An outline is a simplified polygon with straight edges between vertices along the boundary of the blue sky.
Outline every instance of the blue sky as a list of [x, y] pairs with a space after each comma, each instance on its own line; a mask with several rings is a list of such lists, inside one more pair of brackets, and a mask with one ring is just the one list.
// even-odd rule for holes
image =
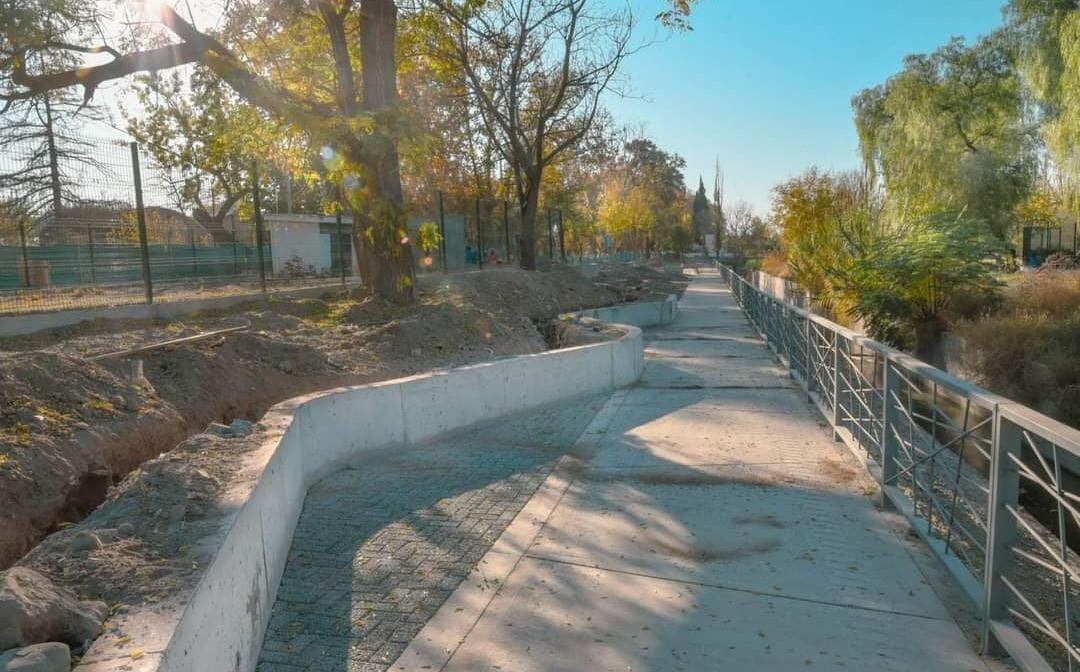
[[[956, 34], [970, 39], [989, 32], [1001, 24], [1001, 0], [700, 0], [692, 17], [694, 31], [675, 36], [638, 54], [626, 65], [634, 98], [613, 98], [607, 102], [618, 123], [638, 125], [664, 149], [681, 154], [687, 161], [686, 178], [694, 189], [701, 173], [711, 196], [714, 160], [718, 156], [725, 174], [727, 201], [746, 200], [762, 213], [768, 210], [772, 186], [814, 164], [832, 170], [858, 167], [857, 142], [851, 118], [850, 99], [859, 89], [878, 84], [899, 69], [906, 53], [931, 51]], [[655, 0], [631, 0], [644, 37], [653, 30], [652, 17], [660, 4]]]

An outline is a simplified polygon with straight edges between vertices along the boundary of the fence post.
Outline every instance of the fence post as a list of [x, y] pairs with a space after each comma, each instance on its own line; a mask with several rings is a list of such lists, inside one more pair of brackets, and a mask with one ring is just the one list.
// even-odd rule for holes
[[444, 209], [443, 193], [440, 189], [438, 192], [439, 222], [440, 234], [440, 255], [444, 274], [448, 270], [446, 248], [445, 216]]
[[479, 199], [478, 196], [475, 200], [475, 215], [477, 231], [478, 261], [478, 265], [479, 269], [483, 269], [484, 258], [485, 254], [484, 245], [482, 225], [480, 215], [480, 208]]
[[562, 209], [558, 209], [559, 219], [559, 239], [561, 259], [562, 263], [566, 264], [565, 241], [564, 222]]
[[259, 183], [258, 166], [257, 161], [253, 161], [252, 166], [252, 180], [256, 243], [257, 250], [256, 251], [261, 290], [264, 294], [267, 290], [266, 283], [266, 272], [264, 258], [264, 251], [263, 224], [261, 210], [261, 201]]
[[553, 237], [551, 209], [549, 206], [547, 212], [548, 243], [548, 253], [549, 259], [554, 259], [554, 241]]
[[816, 366], [814, 362], [816, 350], [811, 336], [813, 327], [811, 318], [807, 317], [804, 322], [805, 326], [804, 334], [804, 338], [806, 354], [806, 389], [808, 397], [816, 389]]
[[23, 271], [25, 287], [29, 289], [31, 285], [30, 270], [28, 254], [27, 239], [25, 227], [25, 221], [19, 217], [19, 228], [21, 252], [23, 261]]
[[1014, 514], [1006, 507], [1018, 508], [1019, 487], [1019, 472], [1017, 464], [1022, 454], [1023, 434], [1020, 427], [1003, 417], [1000, 406], [994, 406], [994, 431], [991, 448], [990, 483], [988, 522], [987, 552], [984, 573], [984, 591], [983, 654], [993, 656], [1005, 654], [1003, 646], [992, 633], [991, 625], [993, 621], [1007, 619], [1009, 590], [1001, 579], [1011, 568], [1011, 548], [1015, 543], [1017, 526]]
[[136, 142], [131, 142], [130, 146], [135, 194], [137, 223], [142, 265], [142, 272], [147, 304], [153, 304], [153, 293], [146, 224], [138, 146]]
[[347, 286], [346, 275], [346, 271], [345, 239], [342, 230], [342, 216], [340, 204], [341, 198], [339, 188], [339, 206], [336, 213], [336, 233], [338, 241], [339, 255], [339, 261], [342, 287], [345, 288]]
[[232, 244], [234, 275], [240, 275], [239, 269], [237, 245], [236, 224], [234, 218], [232, 229]]
[[96, 271], [94, 245], [93, 231], [92, 226], [88, 221], [86, 227], [88, 241], [88, 245], [90, 269], [90, 278], [92, 284], [96, 284]]
[[196, 279], [199, 275], [198, 271], [197, 252], [195, 243], [195, 239], [193, 226], [189, 223], [188, 225], [189, 233], [189, 242], [192, 254], [193, 274]]
[[512, 258], [509, 222], [508, 209], [508, 201], [503, 200], [504, 210], [504, 232], [506, 251], [506, 263], [509, 264]]

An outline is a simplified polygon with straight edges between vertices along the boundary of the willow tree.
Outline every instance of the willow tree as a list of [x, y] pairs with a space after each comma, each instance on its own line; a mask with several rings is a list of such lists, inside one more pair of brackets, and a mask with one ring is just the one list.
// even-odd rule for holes
[[1030, 184], [1033, 153], [1030, 132], [1022, 113], [1023, 93], [1014, 62], [1014, 53], [1007, 34], [999, 32], [968, 46], [958, 37], [932, 53], [907, 56], [902, 71], [880, 86], [865, 90], [853, 98], [856, 126], [866, 168], [873, 176], [882, 178], [887, 192], [890, 216], [899, 220], [918, 219], [938, 211], [964, 212], [967, 217], [985, 220], [998, 238], [1007, 238], [1011, 224], [1010, 211], [1026, 194]]
[[1039, 116], [1040, 131], [1058, 174], [1064, 178], [1066, 195], [1076, 214], [1080, 217], [1080, 0], [1011, 0], [1006, 7], [1007, 26], [1018, 42], [1019, 65], [1026, 84], [1038, 104], [1035, 108]]
[[[397, 102], [396, 61], [397, 8], [393, 0], [311, 0], [307, 2], [272, 0], [267, 3], [232, 5], [219, 33], [200, 30], [163, 2], [156, 19], [172, 38], [150, 46], [120, 50], [111, 45], [36, 39], [35, 34], [14, 35], [11, 57], [0, 63], [5, 70], [0, 100], [18, 100], [51, 91], [81, 86], [87, 102], [101, 84], [142, 72], [151, 72], [194, 63], [202, 64], [241, 99], [282, 123], [308, 135], [313, 145], [325, 147], [325, 157], [331, 171], [346, 187], [342, 193], [353, 216], [353, 234], [362, 277], [375, 293], [394, 302], [407, 303], [414, 301], [414, 271], [406, 228], [404, 202], [398, 159], [398, 144], [410, 131]], [[58, 70], [34, 67], [39, 55], [50, 53], [109, 55], [106, 62]]]

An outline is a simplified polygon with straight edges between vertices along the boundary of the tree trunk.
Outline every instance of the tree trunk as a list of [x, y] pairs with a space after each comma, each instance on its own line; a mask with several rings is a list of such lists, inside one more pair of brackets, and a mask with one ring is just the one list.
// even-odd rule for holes
[[[409, 304], [415, 302], [415, 274], [410, 242], [408, 238], [398, 156], [395, 139], [389, 134], [377, 134], [365, 139], [362, 155], [346, 157], [362, 167], [363, 207], [354, 209], [354, 239], [362, 277], [376, 295], [398, 304]], [[396, 7], [393, 0], [362, 0], [360, 38], [364, 109], [376, 113], [393, 113], [397, 105], [395, 49], [396, 39]]]
[[521, 268], [527, 270], [536, 270], [536, 217], [538, 209], [539, 189], [539, 180], [530, 180], [521, 201], [521, 228], [519, 258]]
[[941, 321], [935, 317], [919, 323], [915, 325], [915, 355], [923, 361], [942, 370], [946, 370], [946, 363], [944, 345], [945, 328]]

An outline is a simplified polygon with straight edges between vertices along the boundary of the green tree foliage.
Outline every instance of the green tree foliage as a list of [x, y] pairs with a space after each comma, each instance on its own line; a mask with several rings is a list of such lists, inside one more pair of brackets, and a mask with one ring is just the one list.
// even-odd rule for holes
[[884, 180], [890, 216], [898, 221], [923, 218], [938, 211], [965, 212], [969, 217], [983, 220], [1000, 239], [1011, 237], [1013, 206], [1025, 197], [1032, 179], [1033, 151], [1030, 132], [1021, 115], [1022, 96], [1021, 83], [1014, 66], [1009, 34], [1000, 31], [968, 47], [959, 37], [930, 54], [907, 56], [903, 70], [882, 85], [860, 92], [853, 100], [856, 127], [867, 171]]
[[626, 143], [614, 167], [605, 178], [599, 213], [599, 223], [604, 232], [615, 239], [618, 249], [636, 250], [648, 255], [657, 249], [665, 251], [684, 251], [692, 243], [691, 214], [683, 174], [685, 163], [683, 157], [661, 150], [651, 139], [637, 138]]
[[872, 336], [903, 347], [912, 347], [919, 358], [940, 367], [945, 367], [940, 338], [946, 329], [945, 314], [956, 297], [991, 296], [999, 291], [1000, 284], [995, 274], [1002, 243], [989, 233], [982, 221], [945, 215], [932, 215], [913, 222], [899, 235], [877, 236], [862, 255], [852, 257], [842, 281], [841, 289], [850, 297], [853, 314], [862, 320]]
[[847, 173], [835, 174], [812, 169], [774, 189], [773, 220], [782, 230], [782, 242], [788, 265], [798, 283], [807, 289], [813, 298], [836, 317], [860, 319], [870, 335], [898, 347], [911, 348], [924, 360], [942, 366], [941, 341], [947, 326], [947, 316], [955, 301], [977, 297], [988, 303], [996, 297], [999, 287], [995, 275], [1004, 246], [983, 221], [960, 214], [939, 212], [901, 222], [885, 218], [881, 196], [863, 175]]
[[772, 221], [780, 230], [782, 246], [789, 270], [799, 283], [826, 308], [835, 313], [846, 308], [845, 296], [837, 284], [854, 257], [863, 255], [874, 239], [880, 236], [881, 195], [863, 175], [855, 173], [829, 173], [813, 168], [774, 188]]
[[1025, 83], [1038, 104], [1035, 109], [1039, 116], [1041, 135], [1056, 165], [1056, 169], [1066, 180], [1066, 199], [1071, 202], [1075, 213], [1080, 214], [1080, 0], [1011, 0], [1006, 7], [1007, 24], [1018, 45], [1020, 70], [1023, 74]]

